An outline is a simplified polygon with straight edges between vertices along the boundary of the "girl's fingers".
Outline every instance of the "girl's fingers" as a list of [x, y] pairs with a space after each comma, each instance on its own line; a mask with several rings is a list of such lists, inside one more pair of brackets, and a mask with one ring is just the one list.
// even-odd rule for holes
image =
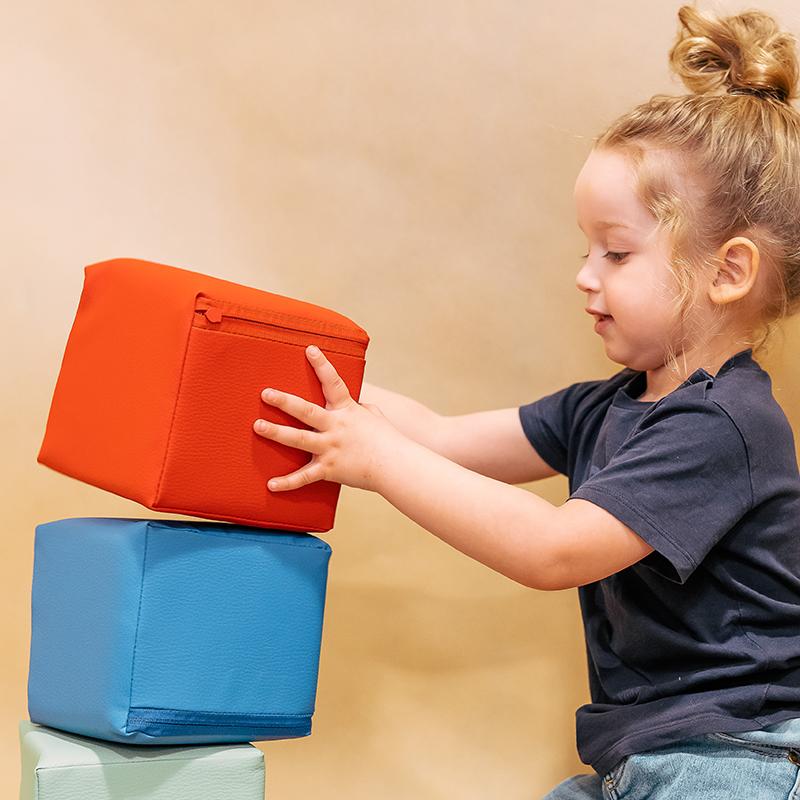
[[[325, 431], [329, 424], [329, 408], [339, 408], [354, 402], [345, 383], [333, 366], [317, 347], [309, 346], [304, 352], [314, 368], [321, 385], [328, 407], [324, 408], [295, 395], [270, 388], [262, 390], [261, 397], [264, 402], [279, 408], [315, 430], [310, 430], [280, 425], [261, 419], [256, 420], [253, 425], [254, 431], [259, 435], [270, 440], [317, 455], [322, 454], [325, 449], [320, 431]], [[313, 460], [292, 474], [270, 479], [266, 485], [270, 491], [292, 490], [325, 478], [320, 460]]]
[[333, 366], [318, 347], [311, 344], [306, 350], [306, 354], [313, 366], [320, 381], [327, 402], [333, 407], [339, 407], [353, 401], [346, 384]]
[[323, 471], [318, 461], [305, 466], [299, 470], [284, 476], [272, 478], [268, 481], [267, 486], [270, 491], [283, 491], [296, 489], [324, 478]]
[[254, 421], [253, 427], [255, 432], [264, 438], [274, 441], [315, 454], [320, 454], [323, 449], [319, 441], [320, 435], [313, 431], [280, 425], [261, 419]]
[[262, 400], [270, 405], [277, 407], [311, 427], [318, 430], [326, 429], [325, 409], [316, 404], [294, 395], [271, 388], [265, 388], [261, 394]]

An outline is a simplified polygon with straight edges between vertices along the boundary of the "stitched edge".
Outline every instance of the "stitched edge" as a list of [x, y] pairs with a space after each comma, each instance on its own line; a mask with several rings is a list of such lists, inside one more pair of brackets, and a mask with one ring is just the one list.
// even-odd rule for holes
[[[140, 712], [137, 716], [142, 717], [141, 711], [156, 711], [173, 712], [183, 714], [205, 714], [219, 716], [254, 717], [272, 717], [276, 716], [287, 717], [293, 717], [299, 720], [305, 720], [309, 718], [310, 714], [282, 712], [259, 712], [257, 713], [239, 712], [214, 711], [191, 709], [177, 709], [166, 707], [153, 707], [145, 706], [143, 707], [132, 707]], [[194, 722], [188, 723], [182, 721], [177, 724], [195, 724]], [[165, 721], [175, 721], [164, 716]], [[206, 724], [215, 724], [213, 723], [203, 723]]]
[[162, 727], [197, 728], [195, 727], [226, 728], [239, 730], [264, 729], [272, 729], [289, 730], [306, 727], [311, 720], [311, 714], [290, 720], [243, 722], [195, 721], [178, 720], [166, 717], [130, 715], [130, 728], [125, 732], [147, 732], [142, 729], [152, 725]]
[[[170, 423], [165, 443], [160, 474], [155, 489], [155, 493], [153, 503], [157, 503], [161, 491], [161, 487], [166, 467], [178, 404], [183, 388], [183, 379], [191, 338], [191, 334], [194, 327], [193, 313], [187, 330], [185, 346], [177, 387]], [[195, 304], [200, 293], [197, 293], [194, 299]]]
[[668, 534], [652, 519], [646, 513], [630, 504], [625, 499], [603, 487], [580, 485], [569, 497], [575, 497], [583, 490], [590, 493], [599, 493], [615, 499], [649, 525], [686, 558], [693, 568], [697, 567], [695, 560]]
[[[560, 455], [560, 451], [563, 447], [555, 435], [548, 430], [543, 423], [538, 413], [534, 413], [526, 417], [522, 414], [521, 407], [518, 407], [518, 416], [524, 432], [535, 452], [553, 469], [563, 476], [567, 472], [562, 470], [551, 457], [554, 454]], [[545, 450], [537, 447], [530, 439], [538, 437], [544, 442]], [[565, 463], [568, 459], [567, 448], [563, 448]], [[532, 437], [528, 432], [536, 434]], [[547, 448], [551, 452], [544, 452]]]
[[[296, 723], [248, 724], [237, 725], [233, 724], [227, 725], [214, 722], [205, 723], [195, 722], [189, 723], [175, 722], [150, 718], [141, 719], [133, 718], [133, 726], [129, 733], [139, 733], [159, 739], [174, 734], [168, 733], [153, 733], [153, 728], [161, 729], [178, 727], [186, 729], [201, 728], [211, 728], [216, 731], [223, 727], [225, 735], [235, 735], [239, 732], [246, 736], [248, 741], [252, 738], [252, 733], [275, 732], [284, 733], [297, 731], [305, 733], [310, 725], [310, 718]], [[190, 731], [179, 735], [194, 735]], [[204, 731], [201, 735], [205, 735]]]
[[[719, 721], [723, 724], [728, 724], [732, 718], [717, 714], [706, 713], [689, 719], [682, 719], [666, 725], [638, 730], [619, 739], [593, 759], [593, 763], [597, 763], [603, 759], [608, 753], [628, 740], [636, 738], [645, 734], [661, 731], [667, 731], [685, 724], [690, 721], [695, 723], [706, 720], [712, 720]], [[705, 734], [699, 733], [690, 736], [700, 736]]]
[[[765, 650], [749, 633], [742, 624], [742, 612], [741, 599], [737, 597], [737, 608], [736, 625], [744, 636], [748, 640], [763, 653]], [[732, 577], [730, 571], [720, 563], [718, 568], [724, 572], [730, 580]], [[771, 683], [766, 685], [765, 691], [761, 701], [761, 708], [766, 700], [766, 695]], [[768, 672], [772, 670], [772, 659], [768, 659], [765, 671]]]
[[[245, 305], [240, 303], [212, 296], [200, 291], [195, 298], [201, 297], [229, 308], [240, 309], [260, 314], [282, 318], [288, 321], [294, 321], [298, 320], [308, 322], [313, 326], [328, 327], [351, 335], [343, 337], [362, 344], [361, 337], [352, 337], [356, 330], [367, 332], [350, 320], [352, 326], [332, 321], [322, 320], [291, 313]], [[307, 331], [312, 334], [318, 331]]]
[[603, 780], [610, 792], [613, 792], [612, 797], [618, 797], [616, 790], [621, 782], [626, 772], [629, 760], [632, 754], [626, 754], [620, 758], [620, 760], [603, 775]]
[[750, 490], [750, 504], [748, 511], [752, 510], [755, 504], [755, 500], [752, 479], [751, 459], [745, 439], [739, 427], [728, 412], [720, 403], [715, 400], [711, 399], [711, 402], [723, 412], [733, 425], [740, 437], [745, 454], [745, 458], [747, 462], [748, 470], [748, 479]]
[[[795, 782], [792, 788], [790, 796], [786, 800], [797, 800], [800, 796], [800, 769], [799, 767]], [[791, 759], [793, 763], [798, 763]], [[795, 751], [799, 753], [800, 751]]]
[[308, 526], [302, 528], [293, 528], [287, 523], [277, 520], [265, 520], [253, 518], [247, 518], [230, 515], [219, 515], [213, 516], [205, 512], [201, 513], [195, 509], [187, 509], [176, 507], [171, 507], [155, 504], [147, 507], [160, 512], [175, 513], [184, 514], [188, 516], [202, 517], [208, 519], [214, 519], [222, 521], [231, 520], [255, 527], [264, 528], [270, 527], [281, 528], [285, 530], [294, 530], [298, 532], [309, 532], [322, 533], [330, 531], [332, 527], [325, 528]]
[[770, 757], [783, 759], [787, 757], [792, 747], [788, 745], [784, 746], [776, 745], [737, 738], [733, 735], [720, 732], [713, 732], [706, 735], [712, 738], [736, 745], [745, 749], [753, 750], [763, 755]]
[[[231, 536], [248, 541], [264, 542], [269, 541], [270, 546], [286, 546], [290, 547], [328, 551], [333, 550], [328, 543], [321, 540], [317, 540], [318, 544], [304, 544], [286, 541], [269, 540], [270, 534], [251, 535], [241, 534], [235, 530], [229, 533], [220, 531], [204, 531], [190, 526], [186, 526], [180, 530], [184, 532], [207, 536], [212, 536], [220, 538], [231, 538]], [[155, 525], [164, 529], [175, 530], [174, 527], [161, 524], [157, 521], [153, 521], [150, 525]]]
[[[303, 345], [288, 341], [267, 336], [256, 336], [239, 332], [233, 331], [218, 330], [213, 328], [196, 325], [192, 325], [193, 329], [218, 334], [223, 334], [269, 341], [288, 346], [302, 347], [304, 350], [307, 345]], [[356, 359], [360, 361], [364, 361], [363, 356], [332, 349], [326, 345], [324, 349], [328, 352]], [[325, 333], [318, 336], [325, 337]]]
[[[181, 762], [194, 761], [196, 757], [191, 755], [184, 758], [179, 757], [173, 758], [159, 758], [155, 760], [144, 759], [134, 760], [127, 762], [120, 761], [112, 762], [102, 762], [94, 764], [78, 764], [63, 766], [37, 767], [35, 772], [55, 770], [92, 769], [104, 769], [108, 767], [141, 767], [143, 764]], [[227, 746], [232, 748], [237, 745], [248, 744], [254, 750], [261, 754], [261, 757], [255, 756], [255, 760], [259, 761], [263, 759], [263, 753], [254, 746], [249, 743], [235, 742], [231, 742], [212, 746]], [[199, 744], [197, 745], [187, 745], [187, 747], [204, 747], [205, 745]], [[251, 759], [254, 757], [248, 755], [246, 759]], [[114, 744], [121, 744], [115, 741]], [[163, 745], [166, 746], [175, 746], [173, 745]]]
[[129, 686], [129, 694], [128, 713], [125, 724], [125, 729], [127, 733], [131, 712], [130, 712], [132, 701], [135, 660], [141, 616], [141, 612], [145, 571], [150, 527], [149, 523], [145, 523], [145, 536], [140, 584], [139, 600], [137, 610], [137, 616], [131, 660], [131, 670]]

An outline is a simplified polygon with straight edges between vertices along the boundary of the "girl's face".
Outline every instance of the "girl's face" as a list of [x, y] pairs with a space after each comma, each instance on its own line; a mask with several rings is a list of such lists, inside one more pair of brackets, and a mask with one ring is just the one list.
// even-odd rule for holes
[[607, 354], [613, 361], [640, 371], [653, 370], [664, 364], [666, 342], [678, 345], [675, 313], [670, 301], [678, 294], [675, 280], [668, 268], [670, 248], [669, 232], [657, 229], [657, 221], [635, 194], [636, 178], [631, 161], [622, 153], [606, 149], [591, 151], [577, 178], [574, 193], [578, 224], [588, 241], [588, 252], [576, 279], [577, 288], [587, 294], [586, 308], [598, 313], [592, 315], [596, 322], [601, 314], [610, 315], [594, 327], [602, 338]]

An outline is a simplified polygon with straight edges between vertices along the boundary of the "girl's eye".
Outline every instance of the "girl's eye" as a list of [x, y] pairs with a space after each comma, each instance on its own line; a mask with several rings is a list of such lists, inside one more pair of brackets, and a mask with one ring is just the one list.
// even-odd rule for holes
[[[616, 263], [620, 263], [631, 253], [623, 252], [616, 252], [608, 251], [603, 257], [608, 259]], [[581, 259], [586, 259], [589, 257], [589, 253], [588, 253], [581, 256]]]

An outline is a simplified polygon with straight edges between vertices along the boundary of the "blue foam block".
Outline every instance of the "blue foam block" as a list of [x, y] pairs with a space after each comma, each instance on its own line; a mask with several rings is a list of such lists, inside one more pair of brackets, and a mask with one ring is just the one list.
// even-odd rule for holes
[[237, 742], [298, 737], [310, 734], [315, 702], [330, 545], [313, 535], [208, 522], [98, 518], [75, 518], [42, 524], [36, 527], [28, 704], [30, 721], [78, 734], [111, 741], [146, 744]]

